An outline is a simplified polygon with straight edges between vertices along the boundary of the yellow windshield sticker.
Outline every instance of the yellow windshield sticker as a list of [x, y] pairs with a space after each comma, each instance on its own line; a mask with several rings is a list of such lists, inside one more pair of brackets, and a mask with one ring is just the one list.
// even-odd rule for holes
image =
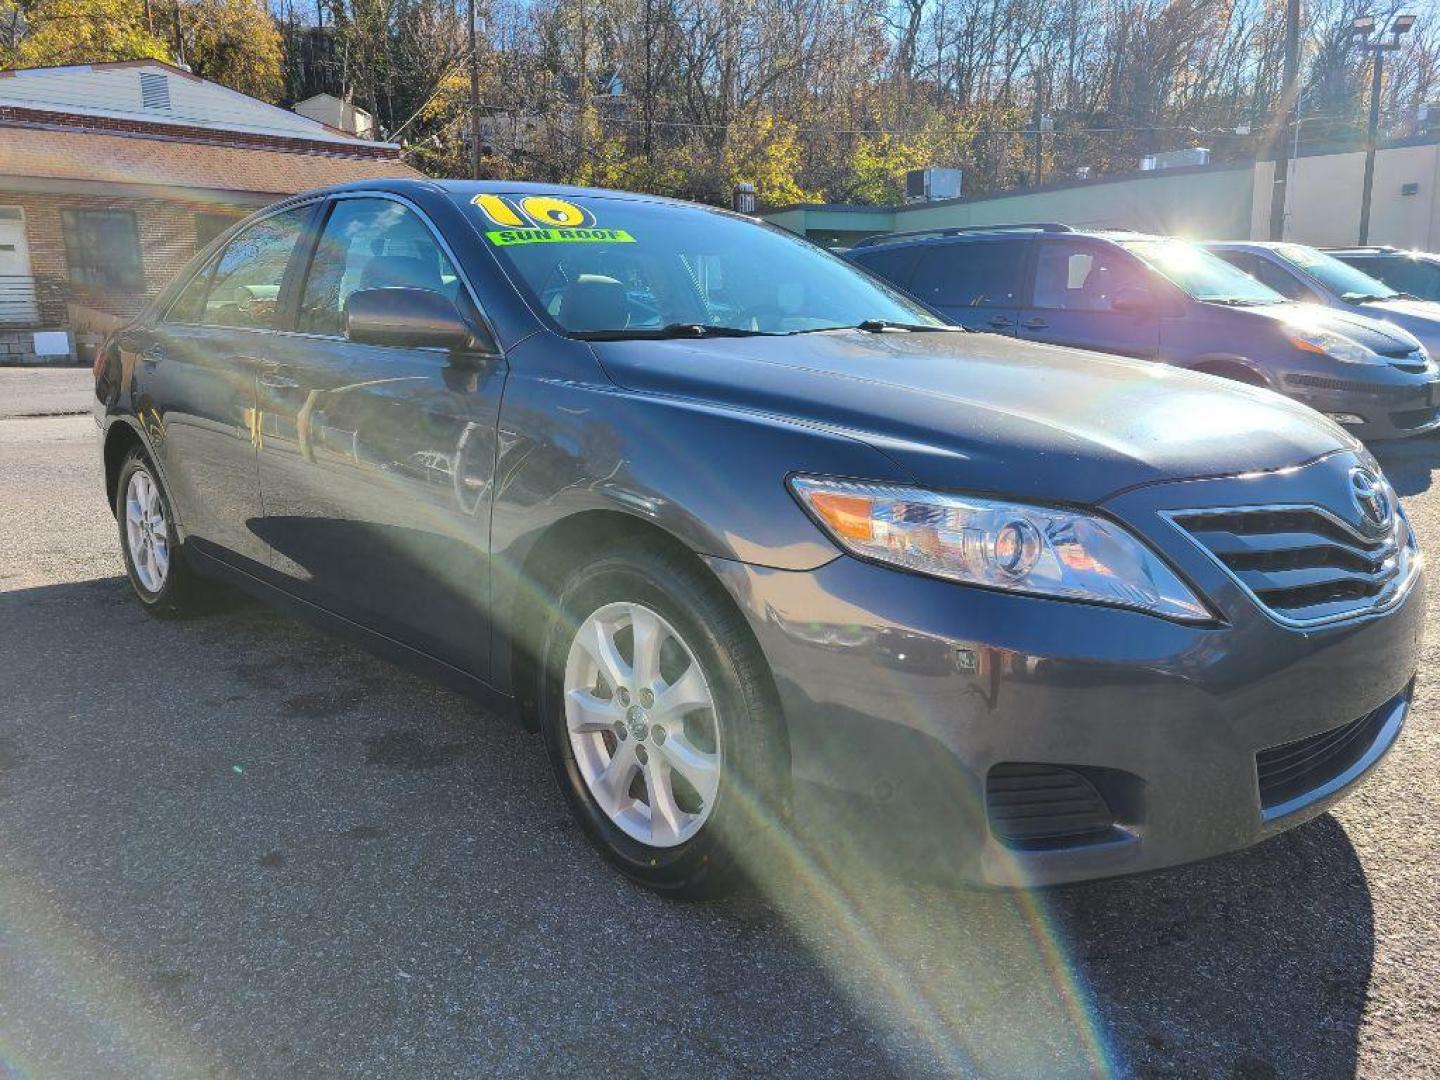
[[597, 224], [594, 214], [584, 207], [554, 196], [506, 196], [486, 193], [473, 196], [470, 202], [480, 209], [491, 224], [505, 229], [520, 228], [594, 228]]
[[579, 228], [520, 228], [488, 231], [484, 234], [489, 241], [497, 246], [506, 246], [537, 243], [564, 243], [568, 242], [609, 243], [635, 243], [634, 237], [626, 231], [617, 229]]
[[520, 207], [528, 217], [538, 225], [547, 227], [570, 228], [596, 225], [595, 218], [582, 208], [572, 203], [557, 198], [542, 196], [531, 196], [521, 200]]
[[487, 218], [496, 225], [513, 228], [526, 226], [527, 222], [520, 215], [507, 201], [494, 194], [479, 194], [472, 199], [472, 204], [480, 208]]

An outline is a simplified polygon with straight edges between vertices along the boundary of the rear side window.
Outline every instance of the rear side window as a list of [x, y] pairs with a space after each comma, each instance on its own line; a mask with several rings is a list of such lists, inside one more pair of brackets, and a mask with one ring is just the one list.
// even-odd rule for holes
[[908, 289], [913, 295], [932, 306], [946, 308], [976, 308], [1015, 307], [1018, 303], [1026, 245], [1023, 241], [991, 241], [946, 244], [923, 251]]
[[440, 293], [460, 305], [466, 306], [457, 272], [422, 219], [408, 207], [388, 199], [356, 198], [337, 200], [324, 227], [306, 281], [297, 322], [298, 331], [337, 337], [343, 333], [343, 311], [351, 293], [365, 289], [395, 287], [424, 289]]
[[288, 266], [312, 209], [310, 205], [281, 212], [254, 223], [236, 235], [225, 248], [215, 266], [199, 321], [206, 325], [251, 328], [274, 329], [277, 324], [281, 286]]
[[182, 290], [170, 307], [165, 316], [165, 321], [180, 323], [199, 323], [203, 317], [206, 299], [216, 263], [220, 257], [216, 256], [208, 260], [202, 270], [197, 273]]
[[1126, 252], [1104, 244], [1078, 244], [1071, 242], [1046, 242], [1041, 245], [1037, 260], [1033, 306], [1038, 309], [1105, 312], [1111, 310], [1113, 298], [1120, 289], [1144, 284], [1144, 272]]

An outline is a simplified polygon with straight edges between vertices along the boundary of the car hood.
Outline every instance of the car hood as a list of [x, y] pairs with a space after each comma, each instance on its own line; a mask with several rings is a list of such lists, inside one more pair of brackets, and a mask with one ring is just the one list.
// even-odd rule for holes
[[1418, 300], [1395, 299], [1366, 302], [1357, 309], [1366, 317], [1400, 327], [1421, 340], [1433, 354], [1436, 345], [1440, 343], [1440, 303]]
[[1318, 304], [1286, 303], [1239, 309], [1259, 317], [1274, 320], [1297, 329], [1328, 330], [1341, 334], [1382, 355], [1393, 356], [1408, 354], [1420, 344], [1415, 335], [1396, 321], [1389, 321], [1378, 311], [1371, 315], [1367, 306], [1364, 313], [1352, 310], [1330, 308]]
[[786, 417], [843, 431], [890, 455], [924, 485], [1063, 501], [1096, 502], [1119, 490], [1151, 482], [1287, 468], [1357, 443], [1306, 407], [1264, 390], [1140, 361], [1028, 343], [988, 334], [835, 331], [777, 338], [594, 342], [597, 359], [616, 384], [632, 390], [676, 396]]

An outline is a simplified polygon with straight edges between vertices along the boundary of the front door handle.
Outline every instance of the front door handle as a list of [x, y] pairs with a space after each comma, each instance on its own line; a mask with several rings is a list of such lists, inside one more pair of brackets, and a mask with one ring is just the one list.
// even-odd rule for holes
[[1045, 320], [1037, 317], [1032, 317], [1022, 322], [1021, 326], [1026, 329], [1036, 330], [1048, 328], [1049, 323]]
[[989, 326], [1000, 329], [1006, 328], [1012, 325], [1012, 320], [1007, 315], [997, 315], [989, 319]]

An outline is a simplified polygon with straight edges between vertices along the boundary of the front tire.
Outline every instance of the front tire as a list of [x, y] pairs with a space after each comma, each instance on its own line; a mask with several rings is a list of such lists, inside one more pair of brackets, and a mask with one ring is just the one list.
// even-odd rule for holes
[[753, 862], [784, 829], [789, 770], [768, 670], [738, 613], [718, 585], [688, 560], [667, 550], [642, 548], [604, 554], [573, 573], [561, 588], [542, 643], [541, 729], [557, 781], [590, 840], [608, 860], [637, 882], [662, 893], [689, 898], [723, 893], [755, 870]]
[[181, 556], [174, 517], [168, 498], [150, 461], [139, 448], [131, 450], [122, 463], [113, 495], [114, 508], [127, 575], [135, 595], [147, 612], [158, 617], [177, 617], [201, 613], [205, 608], [205, 589]]

